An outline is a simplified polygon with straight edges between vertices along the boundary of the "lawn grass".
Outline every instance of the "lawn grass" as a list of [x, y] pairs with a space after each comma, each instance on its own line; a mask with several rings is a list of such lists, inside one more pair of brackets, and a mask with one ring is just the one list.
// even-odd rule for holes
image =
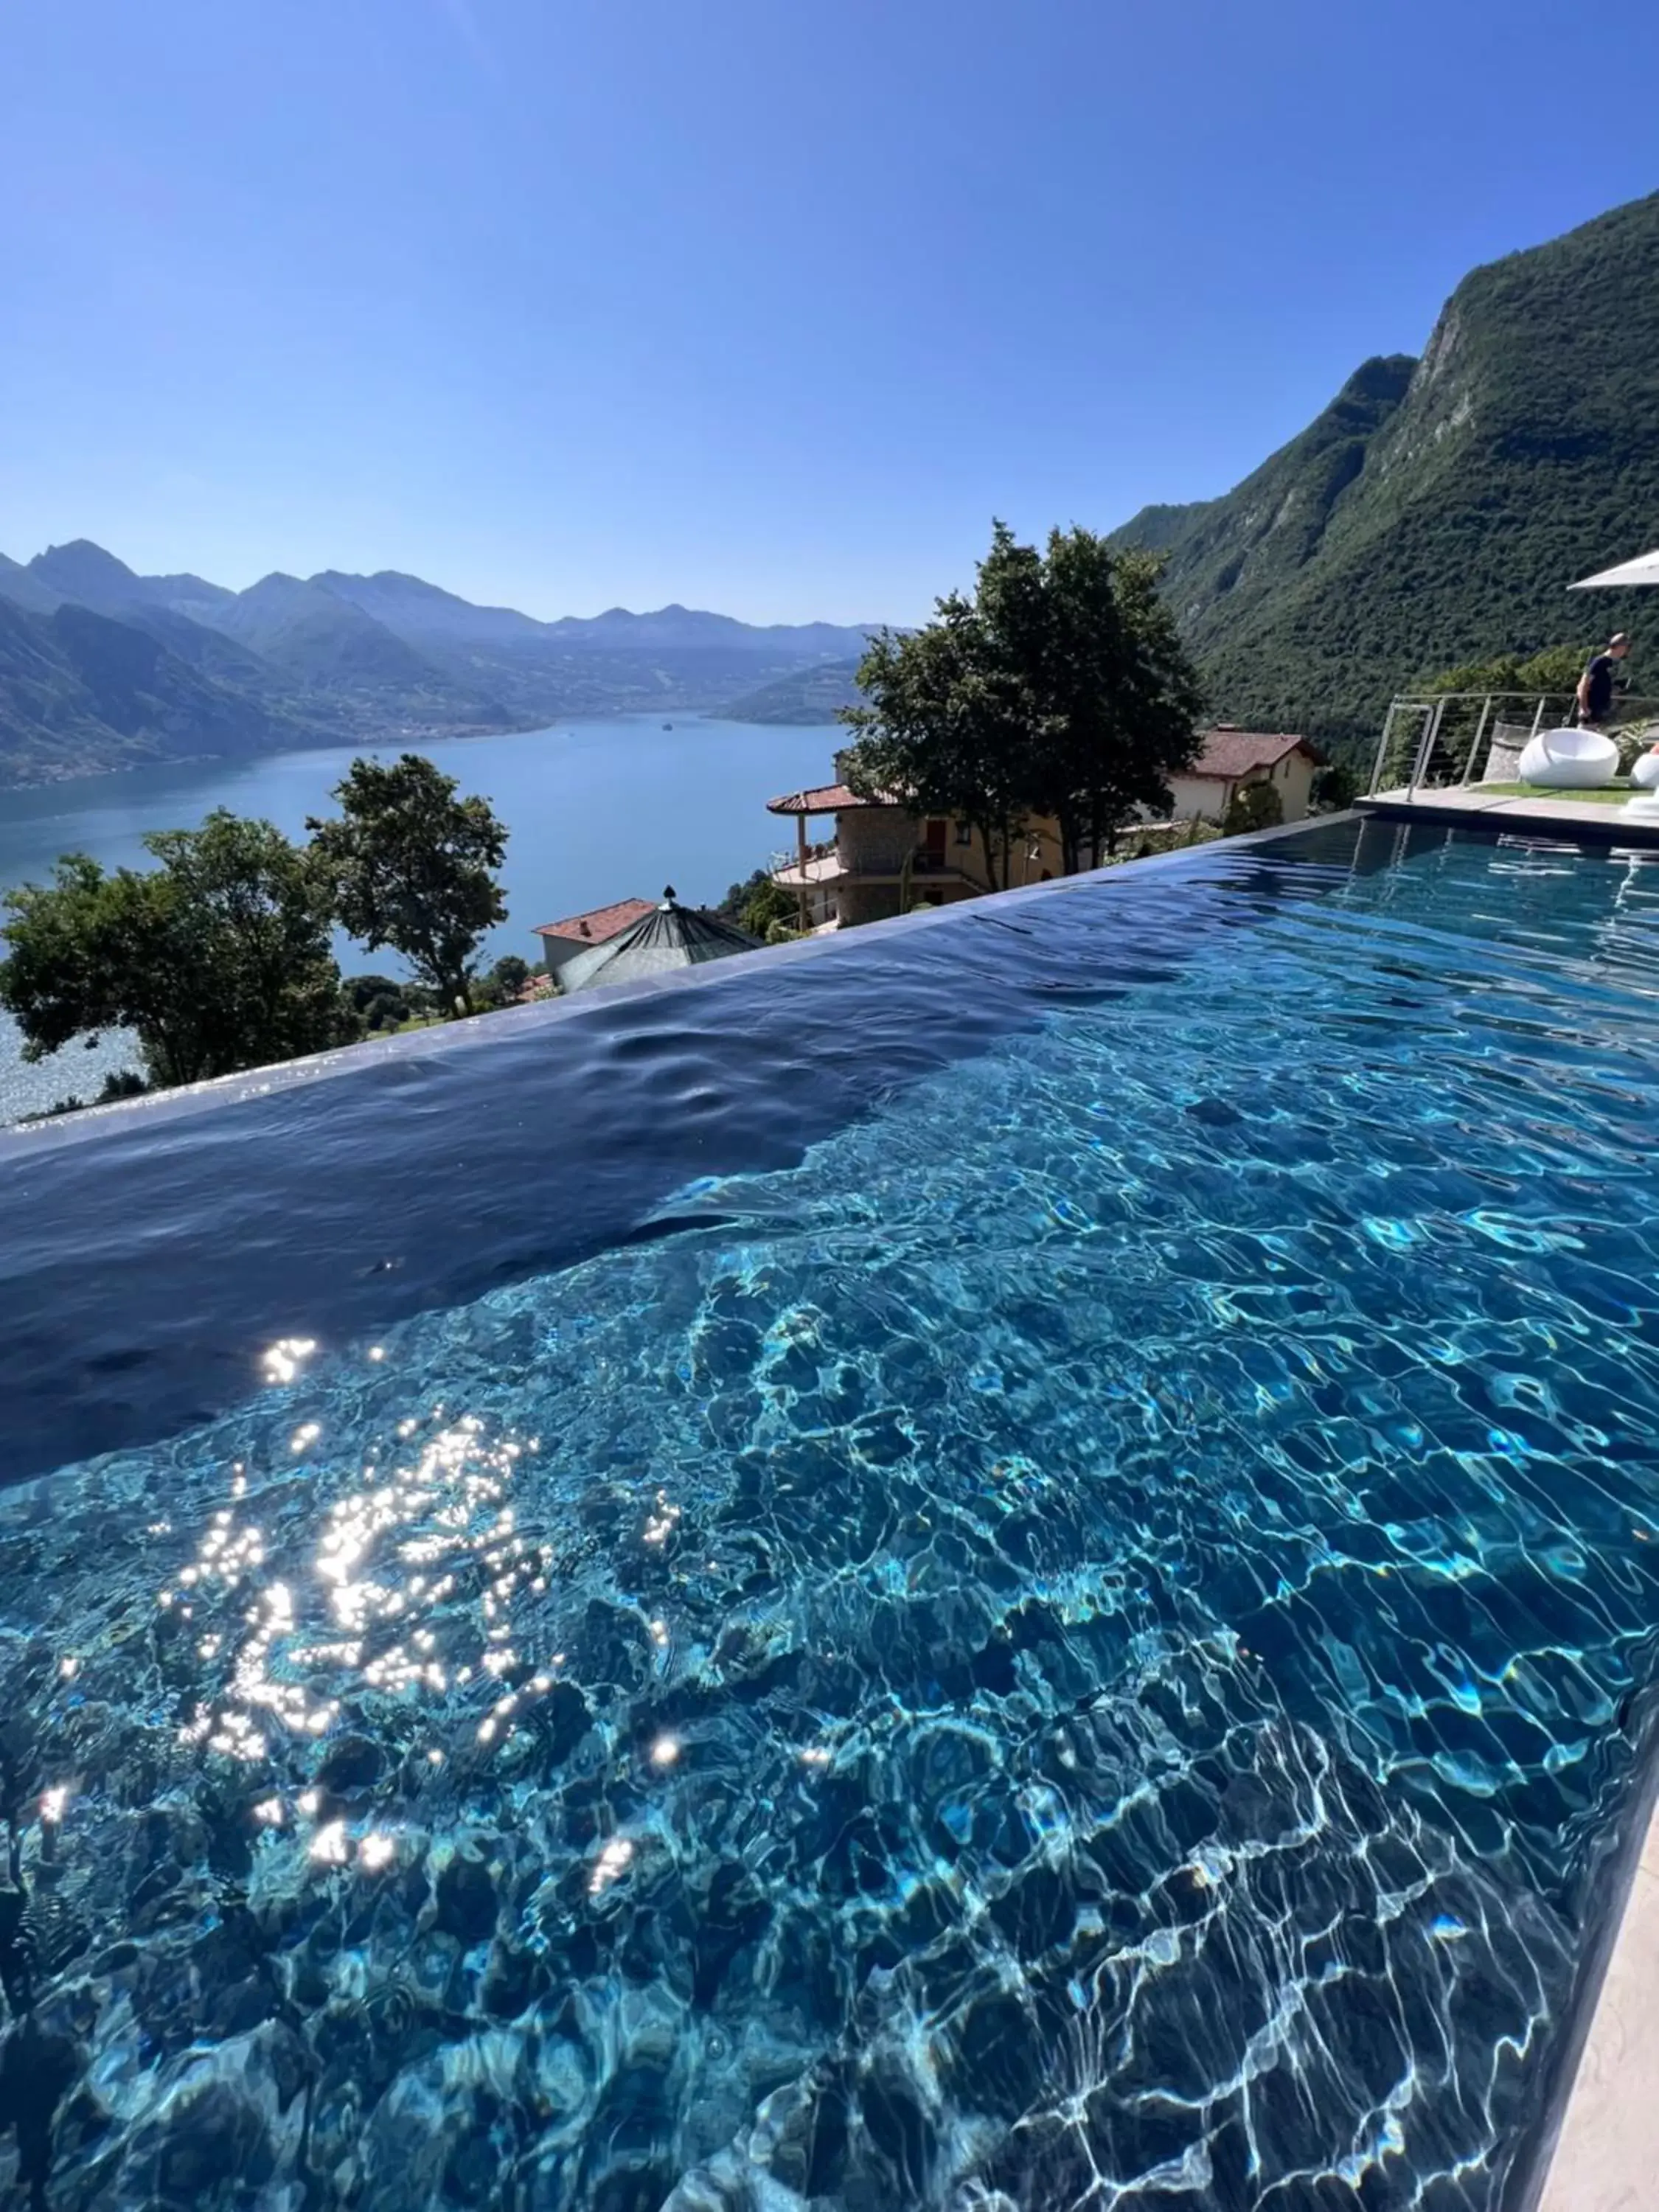
[[1627, 783], [1588, 789], [1567, 789], [1518, 782], [1483, 783], [1466, 787], [1469, 791], [1485, 797], [1516, 798], [1535, 798], [1548, 801], [1570, 800], [1621, 805], [1636, 793]]

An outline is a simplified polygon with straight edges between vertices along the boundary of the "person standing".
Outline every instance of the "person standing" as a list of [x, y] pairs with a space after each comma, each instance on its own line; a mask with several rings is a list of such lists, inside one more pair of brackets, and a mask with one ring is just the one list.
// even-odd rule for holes
[[1626, 633], [1616, 634], [1605, 649], [1590, 658], [1577, 689], [1577, 720], [1579, 726], [1601, 730], [1610, 714], [1613, 698], [1616, 665], [1629, 654], [1632, 641]]

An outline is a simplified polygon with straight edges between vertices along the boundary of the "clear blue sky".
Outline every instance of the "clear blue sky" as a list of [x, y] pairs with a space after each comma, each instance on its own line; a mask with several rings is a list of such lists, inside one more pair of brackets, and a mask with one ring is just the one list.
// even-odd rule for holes
[[269, 569], [398, 568], [545, 616], [679, 599], [758, 618], [911, 619], [970, 570], [995, 512], [1027, 533], [1222, 491], [1306, 422], [1365, 356], [1421, 347], [1443, 297], [1465, 270], [1659, 185], [1659, 9], [1649, 0], [0, 0], [0, 549], [16, 557], [84, 534], [147, 570], [189, 567], [240, 587]]

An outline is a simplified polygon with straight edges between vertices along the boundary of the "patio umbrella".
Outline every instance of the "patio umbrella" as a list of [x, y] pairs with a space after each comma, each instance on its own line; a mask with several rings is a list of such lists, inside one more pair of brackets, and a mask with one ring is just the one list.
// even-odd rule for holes
[[620, 933], [566, 963], [559, 977], [562, 992], [568, 993], [648, 977], [757, 948], [760, 940], [713, 915], [679, 904], [671, 886], [665, 890], [661, 902]]
[[1644, 586], [1659, 587], [1659, 549], [1641, 556], [1579, 580], [1568, 587], [1573, 589], [1639, 587]]

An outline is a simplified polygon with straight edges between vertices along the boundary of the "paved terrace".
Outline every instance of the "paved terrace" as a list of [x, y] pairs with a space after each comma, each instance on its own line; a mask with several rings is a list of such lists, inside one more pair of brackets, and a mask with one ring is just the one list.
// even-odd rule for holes
[[1475, 787], [1399, 788], [1358, 800], [1360, 811], [1384, 818], [1424, 822], [1550, 836], [1600, 840], [1626, 847], [1659, 847], [1659, 814], [1645, 817], [1629, 814], [1624, 804], [1556, 794], [1508, 795]]
[[1659, 1814], [1649, 1824], [1537, 2205], [1537, 2212], [1647, 2212], [1659, 2190]]

